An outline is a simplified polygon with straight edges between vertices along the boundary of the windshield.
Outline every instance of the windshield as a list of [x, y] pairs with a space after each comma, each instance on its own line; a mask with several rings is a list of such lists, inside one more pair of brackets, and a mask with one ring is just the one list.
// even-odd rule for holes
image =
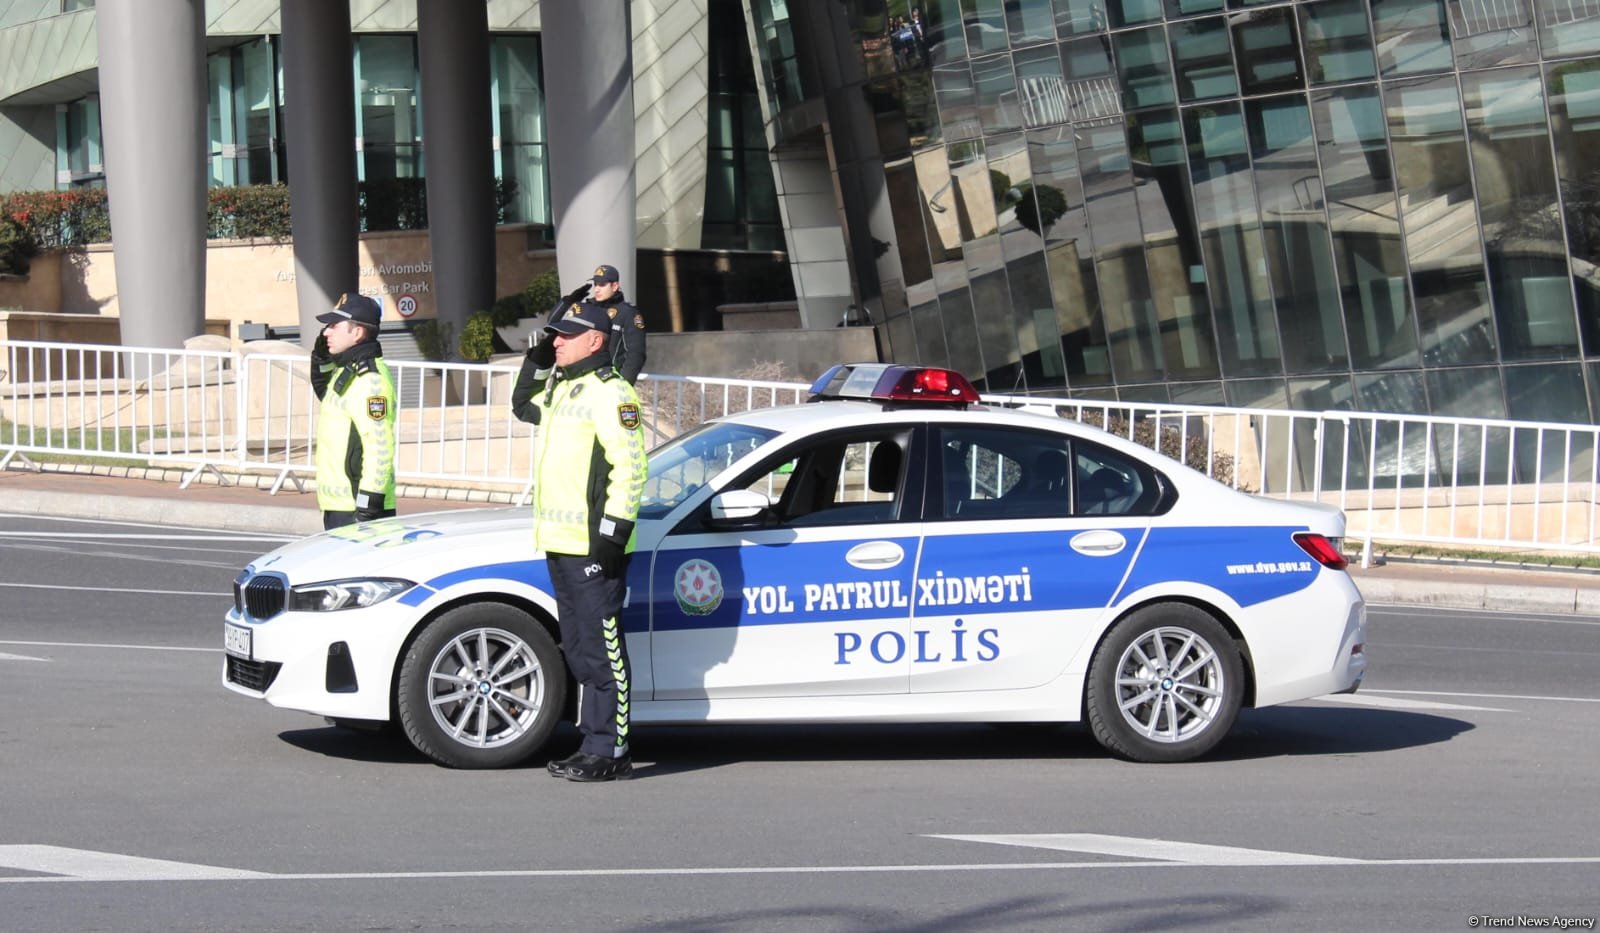
[[659, 519], [713, 480], [726, 468], [745, 455], [778, 435], [777, 431], [742, 424], [711, 422], [673, 439], [649, 453], [649, 466], [639, 513], [640, 519]]

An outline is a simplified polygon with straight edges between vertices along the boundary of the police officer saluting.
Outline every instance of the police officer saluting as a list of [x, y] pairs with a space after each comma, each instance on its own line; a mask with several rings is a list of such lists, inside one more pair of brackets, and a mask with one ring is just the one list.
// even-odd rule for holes
[[395, 515], [395, 386], [377, 338], [382, 308], [371, 298], [346, 292], [332, 310], [316, 317], [325, 325], [312, 350], [311, 382], [320, 403], [315, 451], [318, 502], [327, 529]]
[[600, 265], [595, 270], [591, 280], [564, 297], [552, 310], [549, 319], [554, 322], [578, 310], [598, 308], [609, 318], [608, 358], [613, 368], [631, 384], [635, 384], [646, 360], [646, 328], [639, 310], [624, 299], [619, 283], [619, 272], [613, 265]]
[[557, 603], [562, 649], [580, 688], [578, 726], [584, 738], [576, 754], [548, 765], [551, 775], [582, 782], [626, 779], [632, 774], [629, 746], [630, 671], [621, 620], [628, 555], [646, 473], [646, 458], [638, 398], [631, 384], [613, 369], [607, 345], [613, 334], [612, 320], [600, 305], [589, 302], [544, 327], [545, 338], [529, 350], [512, 395], [513, 412], [522, 420], [539, 425], [534, 444], [534, 546], [544, 552]]

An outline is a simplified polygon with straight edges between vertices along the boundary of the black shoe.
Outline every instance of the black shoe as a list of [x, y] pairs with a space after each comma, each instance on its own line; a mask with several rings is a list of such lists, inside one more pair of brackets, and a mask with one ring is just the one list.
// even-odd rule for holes
[[571, 766], [589, 757], [580, 751], [573, 754], [562, 760], [551, 760], [547, 765], [547, 771], [552, 777], [563, 778], [567, 777], [568, 771]]
[[591, 755], [582, 755], [579, 759], [567, 764], [564, 775], [567, 780], [579, 782], [598, 782], [628, 779], [632, 777], [631, 757], [614, 758]]

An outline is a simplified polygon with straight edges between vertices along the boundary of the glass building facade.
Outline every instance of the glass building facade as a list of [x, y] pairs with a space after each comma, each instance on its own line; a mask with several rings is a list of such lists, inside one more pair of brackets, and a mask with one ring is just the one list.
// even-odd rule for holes
[[[1600, 64], [1600, 0], [850, 0], [830, 22], [783, 0], [751, 0], [754, 34], [769, 108], [780, 131], [820, 108], [831, 124], [858, 110], [872, 139], [833, 149], [841, 190], [862, 190], [871, 205], [847, 218], [855, 278], [892, 360], [954, 365], [992, 391], [1299, 409], [1347, 408], [1587, 423], [1600, 414]], [[825, 36], [849, 35], [843, 51], [826, 49]]]

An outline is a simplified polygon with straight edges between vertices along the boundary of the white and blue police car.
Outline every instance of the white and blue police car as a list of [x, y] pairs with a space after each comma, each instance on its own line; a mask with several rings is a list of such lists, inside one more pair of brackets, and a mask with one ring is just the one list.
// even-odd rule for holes
[[[711, 420], [651, 451], [623, 622], [632, 666], [633, 723], [928, 722], [1086, 722], [1110, 752], [1137, 761], [1174, 762], [1204, 754], [1228, 732], [1241, 706], [1261, 707], [1357, 689], [1365, 670], [1365, 608], [1339, 550], [1345, 520], [1336, 508], [1248, 496], [1132, 442], [1057, 417], [981, 406], [970, 382], [948, 370], [864, 364], [836, 367], [817, 381], [809, 403]], [[256, 559], [236, 578], [234, 607], [226, 617], [224, 684], [233, 691], [350, 726], [397, 721], [420, 752], [445, 765], [468, 768], [510, 766], [538, 753], [571, 703], [546, 564], [532, 548], [528, 510], [503, 508], [389, 519], [315, 535]]]

